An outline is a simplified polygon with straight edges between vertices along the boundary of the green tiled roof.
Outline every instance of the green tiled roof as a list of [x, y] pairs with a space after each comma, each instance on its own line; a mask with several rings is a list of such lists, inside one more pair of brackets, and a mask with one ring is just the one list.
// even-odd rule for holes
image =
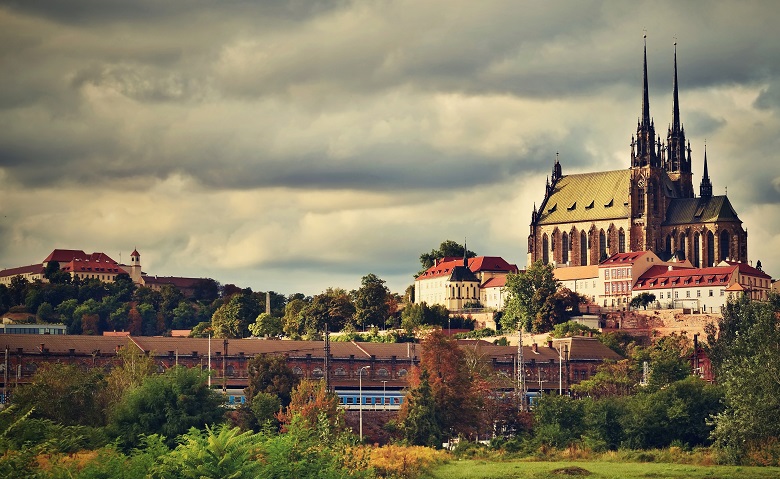
[[630, 217], [630, 209], [627, 203], [630, 189], [630, 169], [568, 175], [562, 177], [556, 182], [554, 190], [548, 199], [542, 206], [539, 216], [538, 224], [554, 224]]
[[741, 222], [726, 196], [714, 196], [707, 198], [695, 198], [673, 199], [667, 211], [666, 219], [663, 225], [675, 225], [697, 223], [710, 223], [720, 221], [734, 221]]

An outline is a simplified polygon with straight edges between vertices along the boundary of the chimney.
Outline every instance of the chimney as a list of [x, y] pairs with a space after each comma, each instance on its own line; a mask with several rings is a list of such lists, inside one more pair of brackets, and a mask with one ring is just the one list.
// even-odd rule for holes
[[548, 348], [553, 348], [553, 342], [552, 340], [548, 340], [547, 342]]
[[538, 353], [538, 345], [537, 343], [533, 343], [532, 346], [532, 350], [534, 353]]

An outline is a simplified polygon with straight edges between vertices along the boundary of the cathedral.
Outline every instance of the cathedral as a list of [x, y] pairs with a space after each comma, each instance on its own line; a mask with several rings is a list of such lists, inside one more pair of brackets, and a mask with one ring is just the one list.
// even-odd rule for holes
[[545, 195], [538, 209], [534, 205], [528, 240], [528, 264], [539, 260], [559, 266], [569, 265], [576, 266], [597, 264], [615, 253], [652, 251], [663, 260], [675, 258], [681, 261], [688, 260], [695, 267], [710, 267], [725, 260], [747, 262], [747, 233], [727, 197], [713, 195], [713, 188], [708, 174], [706, 145], [704, 150], [703, 173], [697, 198], [693, 187], [691, 149], [680, 119], [677, 73], [677, 55], [675, 43], [672, 117], [665, 144], [657, 135], [650, 115], [647, 67], [647, 49], [645, 41], [642, 101], [636, 134], [631, 140], [630, 167], [622, 170], [565, 175], [557, 158], [546, 186]]

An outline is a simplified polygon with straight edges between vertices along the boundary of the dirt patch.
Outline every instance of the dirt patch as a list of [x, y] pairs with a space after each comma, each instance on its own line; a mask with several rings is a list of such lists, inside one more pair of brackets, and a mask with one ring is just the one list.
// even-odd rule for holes
[[551, 474], [557, 475], [568, 476], [588, 476], [592, 474], [591, 472], [583, 468], [575, 466], [568, 467], [556, 469], [551, 471]]

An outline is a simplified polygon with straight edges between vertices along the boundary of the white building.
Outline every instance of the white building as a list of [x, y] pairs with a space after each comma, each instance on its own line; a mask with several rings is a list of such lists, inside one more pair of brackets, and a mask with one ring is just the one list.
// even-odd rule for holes
[[435, 264], [415, 279], [415, 303], [440, 304], [452, 311], [477, 306], [488, 307], [498, 309], [502, 309], [505, 296], [500, 290], [503, 286], [506, 276], [510, 273], [515, 273], [519, 271], [516, 265], [510, 264], [500, 257], [481, 256], [467, 259], [449, 257], [437, 260]]

